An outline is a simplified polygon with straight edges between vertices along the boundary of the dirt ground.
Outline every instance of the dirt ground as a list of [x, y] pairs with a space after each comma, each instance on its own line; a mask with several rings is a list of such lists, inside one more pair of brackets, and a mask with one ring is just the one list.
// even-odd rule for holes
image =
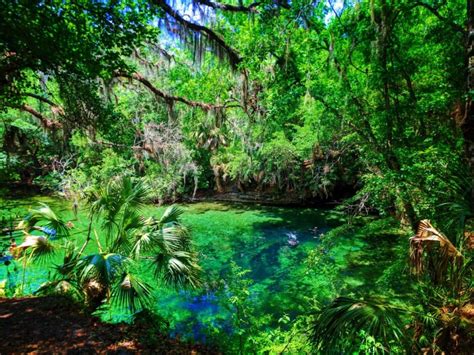
[[127, 325], [103, 323], [96, 318], [83, 314], [77, 306], [70, 303], [67, 299], [52, 297], [35, 297], [31, 298], [0, 299], [0, 354], [17, 354], [21, 353], [48, 354], [94, 354], [98, 353], [119, 354], [142, 353], [175, 354], [203, 354], [212, 352], [201, 346], [182, 342], [162, 336], [156, 348], [147, 348], [133, 339]]

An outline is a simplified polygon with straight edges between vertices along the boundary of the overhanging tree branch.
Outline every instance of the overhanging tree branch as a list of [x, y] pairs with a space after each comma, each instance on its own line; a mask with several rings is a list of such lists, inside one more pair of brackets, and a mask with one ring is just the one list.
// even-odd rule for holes
[[47, 98], [44, 97], [40, 95], [32, 93], [25, 93], [21, 95], [31, 97], [48, 104], [48, 105], [53, 106], [59, 106]]
[[209, 111], [215, 109], [222, 109], [227, 107], [222, 104], [211, 104], [198, 101], [194, 101], [183, 97], [171, 95], [157, 88], [147, 79], [138, 73], [129, 74], [124, 72], [117, 72], [115, 76], [118, 77], [126, 78], [135, 80], [141, 83], [151, 91], [155, 95], [162, 98], [166, 101], [176, 102], [180, 102], [192, 107], [198, 107], [206, 111]]
[[450, 26], [454, 31], [462, 33], [464, 35], [466, 34], [466, 30], [461, 26], [457, 24], [449, 19], [441, 15], [438, 8], [435, 7], [422, 1], [415, 1], [412, 6], [413, 8], [419, 6], [424, 8], [431, 12], [431, 13], [441, 21]]
[[62, 127], [61, 123], [57, 121], [54, 121], [37, 111], [30, 106], [25, 104], [22, 105], [16, 108], [29, 113], [35, 117], [40, 120], [41, 125], [45, 128], [50, 129], [57, 129]]
[[189, 21], [185, 19], [175, 10], [163, 0], [153, 0], [152, 2], [157, 6], [161, 8], [165, 13], [174, 19], [177, 23], [183, 27], [202, 34], [215, 43], [226, 52], [227, 55], [232, 66], [238, 65], [242, 60], [242, 59], [237, 51], [226, 43], [221, 35], [215, 32], [209, 28], [193, 22]]
[[255, 13], [259, 11], [255, 8], [261, 4], [261, 2], [255, 2], [249, 5], [250, 6], [245, 6], [241, 4], [239, 5], [234, 5], [217, 2], [212, 1], [208, 0], [196, 0], [194, 1], [200, 4], [216, 9], [233, 12], [240, 12]]
[[34, 98], [51, 106], [52, 111], [56, 114], [57, 113], [63, 115], [64, 115], [64, 111], [62, 107], [50, 100], [49, 99], [37, 94], [31, 93], [25, 93], [21, 95]]

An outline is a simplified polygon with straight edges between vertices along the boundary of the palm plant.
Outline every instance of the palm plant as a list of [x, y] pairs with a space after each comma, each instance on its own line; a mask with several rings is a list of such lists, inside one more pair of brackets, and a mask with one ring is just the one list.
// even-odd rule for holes
[[[451, 279], [454, 280], [463, 262], [463, 256], [459, 251], [447, 237], [432, 226], [429, 220], [422, 220], [419, 225], [416, 235], [410, 238], [410, 257], [413, 273], [417, 275], [421, 274], [427, 269], [431, 276], [432, 281], [436, 284], [442, 283], [449, 266], [451, 270]], [[456, 282], [457, 286], [459, 286], [459, 282]]]
[[[63, 244], [64, 262], [56, 267], [56, 278], [43, 287], [43, 289], [73, 289], [81, 292], [87, 304], [93, 311], [105, 301], [132, 312], [150, 306], [153, 290], [152, 285], [143, 281], [139, 275], [146, 268], [154, 269], [155, 275], [168, 284], [179, 287], [190, 286], [195, 287], [199, 285], [199, 268], [189, 232], [179, 221], [182, 211], [175, 206], [169, 207], [160, 218], [153, 217], [145, 218], [142, 214], [142, 210], [148, 200], [149, 190], [140, 180], [134, 180], [126, 175], [112, 180], [105, 186], [87, 192], [87, 203], [89, 207], [90, 217], [88, 232], [81, 248], [73, 247], [68, 243]], [[95, 238], [91, 238], [93, 222], [98, 223], [105, 236], [102, 242], [95, 230]], [[27, 239], [25, 243], [31, 244]]]
[[[59, 240], [70, 235], [65, 222], [60, 218], [45, 204], [41, 204], [41, 208], [31, 209], [29, 213], [24, 220], [20, 222], [17, 228], [23, 231], [25, 236], [23, 241], [16, 249], [16, 254], [23, 259], [23, 273], [21, 287], [21, 292], [23, 292], [25, 283], [26, 271], [28, 263], [33, 260], [40, 263], [44, 263], [50, 260], [58, 248], [57, 244]], [[43, 235], [36, 235], [41, 231]]]
[[[462, 352], [469, 347], [469, 331], [472, 336], [472, 317], [469, 310], [473, 308], [472, 272], [473, 268], [472, 258], [469, 254], [469, 248], [464, 248], [464, 244], [469, 241], [458, 236], [454, 239], [456, 245], [442, 233], [432, 226], [429, 220], [421, 220], [416, 235], [410, 238], [410, 259], [413, 273], [419, 277], [425, 274], [429, 276], [429, 282], [425, 285], [421, 282], [421, 295], [425, 296], [427, 306], [433, 309], [436, 321], [432, 324], [426, 324], [420, 327], [425, 335], [419, 339], [431, 339], [430, 343], [427, 348], [433, 351], [446, 351], [456, 353]], [[465, 220], [470, 211], [465, 208], [458, 208], [461, 220], [459, 224], [461, 227], [456, 234], [463, 235], [465, 227]], [[456, 206], [452, 204], [447, 207]]]
[[[361, 331], [382, 342], [385, 351], [392, 351], [391, 343], [399, 347], [407, 338], [406, 329], [413, 329], [413, 349], [433, 352], [444, 351], [460, 353], [469, 348], [469, 328], [472, 334], [472, 318], [471, 313], [473, 308], [472, 277], [472, 259], [462, 254], [456, 246], [442, 233], [432, 226], [429, 220], [422, 220], [419, 225], [416, 235], [410, 238], [410, 258], [413, 273], [419, 276], [426, 273], [430, 276], [425, 284], [420, 277], [416, 285], [419, 291], [416, 305], [417, 311], [410, 308], [396, 306], [393, 301], [374, 297], [361, 300], [343, 297], [337, 298], [328, 306], [317, 312], [313, 321], [312, 334], [312, 343], [317, 351], [341, 353], [356, 350], [361, 341], [356, 341]], [[403, 327], [403, 317], [410, 320], [411, 326]]]
[[323, 353], [344, 353], [347, 351], [357, 350], [360, 344], [359, 337], [361, 331], [365, 331], [369, 335], [382, 342], [386, 350], [391, 342], [399, 343], [403, 337], [404, 330], [400, 313], [407, 311], [391, 304], [385, 299], [373, 297], [361, 300], [344, 297], [338, 297], [330, 305], [317, 312], [313, 323], [312, 334], [312, 343], [316, 351]]
[[28, 233], [32, 230], [42, 231], [49, 235], [53, 239], [68, 236], [69, 230], [64, 220], [58, 217], [55, 213], [50, 207], [45, 204], [41, 204], [41, 207], [36, 209], [31, 209], [28, 215], [19, 224], [17, 228], [22, 230], [27, 233]]
[[193, 134], [193, 138], [197, 141], [197, 146], [208, 150], [213, 151], [217, 150], [220, 146], [228, 146], [228, 141], [222, 126], [218, 125], [214, 122], [208, 120], [201, 123], [197, 125], [195, 132]]

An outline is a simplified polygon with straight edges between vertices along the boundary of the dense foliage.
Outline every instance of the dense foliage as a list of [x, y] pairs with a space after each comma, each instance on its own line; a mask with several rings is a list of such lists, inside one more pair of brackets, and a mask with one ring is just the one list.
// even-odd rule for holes
[[[12, 251], [23, 260], [23, 279], [19, 292], [23, 294], [26, 272], [28, 263], [44, 263], [59, 253], [63, 263], [58, 265], [50, 262], [45, 264], [51, 268], [50, 279], [36, 293], [52, 293], [67, 294], [83, 302], [93, 311], [106, 302], [132, 313], [149, 306], [153, 286], [142, 280], [140, 274], [142, 269], [153, 268], [157, 279], [171, 285], [183, 287], [189, 285], [197, 288], [199, 268], [187, 229], [179, 223], [180, 210], [174, 206], [169, 207], [160, 218], [153, 217], [145, 218], [140, 215], [141, 208], [148, 201], [149, 189], [139, 181], [133, 181], [128, 176], [112, 181], [102, 189], [87, 192], [90, 215], [88, 227], [85, 236], [71, 236], [69, 230], [74, 226], [71, 221], [67, 223], [61, 219], [46, 205], [32, 210], [16, 228], [25, 234], [25, 240]], [[105, 232], [105, 238], [100, 241], [97, 230], [93, 226], [93, 221], [101, 216], [100, 226]], [[82, 239], [82, 246], [78, 245]], [[94, 247], [90, 246], [92, 240]]]
[[[288, 344], [295, 339], [293, 333], [307, 334], [314, 351], [405, 351], [430, 347], [435, 351], [464, 351], [473, 325], [466, 308], [472, 309], [472, 237], [467, 226], [473, 210], [473, 115], [470, 69], [474, 3], [459, 0], [273, 1], [220, 3], [206, 0], [174, 1], [0, 1], [0, 82], [1, 128], [0, 177], [2, 182], [41, 186], [75, 200], [90, 199], [92, 218], [102, 217], [109, 244], [75, 263], [74, 282], [82, 287], [92, 279], [98, 282], [98, 303], [110, 297], [129, 301], [124, 291], [112, 291], [112, 284], [126, 285], [144, 296], [146, 287], [129, 273], [128, 261], [155, 242], [158, 265], [185, 265], [181, 271], [197, 268], [188, 244], [179, 242], [177, 248], [166, 246], [165, 223], [140, 219], [138, 208], [145, 193], [139, 186], [149, 186], [145, 197], [160, 203], [212, 194], [263, 201], [311, 203], [338, 199], [354, 229], [361, 215], [375, 215], [414, 233], [420, 221], [426, 220], [410, 243], [414, 274], [413, 286], [418, 301], [385, 300], [375, 295], [353, 295], [338, 298], [326, 307], [314, 306], [318, 311], [272, 335]], [[274, 340], [256, 338], [256, 334], [264, 330], [265, 319], [252, 319], [244, 271], [235, 265], [228, 286], [231, 290], [230, 303], [237, 313], [232, 321], [239, 335], [231, 340], [231, 351], [244, 352], [258, 343], [264, 348]], [[99, 272], [111, 260], [124, 278]], [[53, 251], [48, 244], [36, 237], [34, 250]], [[317, 253], [308, 259], [308, 273], [318, 269]], [[170, 268], [167, 279], [181, 285], [183, 278]], [[394, 270], [405, 262], [401, 253], [394, 262]], [[193, 274], [185, 279], [197, 285]], [[157, 232], [161, 239], [149, 237]]]

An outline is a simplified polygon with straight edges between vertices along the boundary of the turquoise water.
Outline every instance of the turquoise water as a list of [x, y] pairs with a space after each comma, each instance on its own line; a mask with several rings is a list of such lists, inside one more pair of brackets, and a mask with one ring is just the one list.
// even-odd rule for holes
[[[378, 260], [366, 257], [366, 250], [371, 252], [371, 244], [375, 248], [373, 241], [357, 238], [348, 233], [345, 240], [333, 243], [332, 247], [322, 247], [321, 237], [344, 223], [344, 216], [330, 209], [286, 208], [214, 203], [198, 203], [180, 206], [184, 209], [182, 220], [191, 230], [196, 248], [199, 252], [203, 286], [200, 290], [173, 290], [159, 283], [148, 270], [143, 270], [148, 282], [158, 283], [156, 295], [155, 311], [170, 322], [171, 334], [206, 342], [207, 328], [211, 326], [227, 332], [232, 332], [228, 311], [216, 290], [219, 279], [226, 281], [232, 261], [251, 272], [246, 276], [252, 280], [250, 298], [257, 313], [261, 315], [268, 315], [268, 327], [276, 326], [280, 318], [285, 315], [293, 318], [306, 311], [311, 300], [325, 301], [343, 292], [351, 292], [364, 287], [375, 288], [375, 281], [380, 279], [386, 263], [393, 254], [394, 244], [386, 244], [376, 253]], [[10, 218], [22, 218], [30, 207], [36, 207], [40, 202], [48, 204], [66, 220], [74, 219], [71, 202], [56, 198], [40, 196], [30, 197], [16, 196], [0, 200], [0, 219], [5, 226]], [[48, 278], [47, 267], [34, 265], [27, 268], [25, 293], [31, 293]], [[74, 221], [72, 236], [80, 241], [85, 236], [87, 227], [87, 216], [85, 211], [80, 210], [78, 220]], [[0, 267], [0, 280], [16, 275], [18, 283], [21, 273], [21, 265], [16, 265], [18, 272], [14, 272], [14, 265]], [[165, 207], [149, 206], [142, 212], [146, 215], [160, 214]], [[104, 312], [104, 318], [115, 321], [126, 319], [123, 314]], [[300, 243], [294, 248], [288, 244], [288, 233], [296, 235]], [[309, 253], [316, 255], [317, 263], [309, 269], [306, 263]], [[21, 235], [16, 235], [17, 242], [21, 241]], [[374, 261], [378, 267], [374, 270]]]

